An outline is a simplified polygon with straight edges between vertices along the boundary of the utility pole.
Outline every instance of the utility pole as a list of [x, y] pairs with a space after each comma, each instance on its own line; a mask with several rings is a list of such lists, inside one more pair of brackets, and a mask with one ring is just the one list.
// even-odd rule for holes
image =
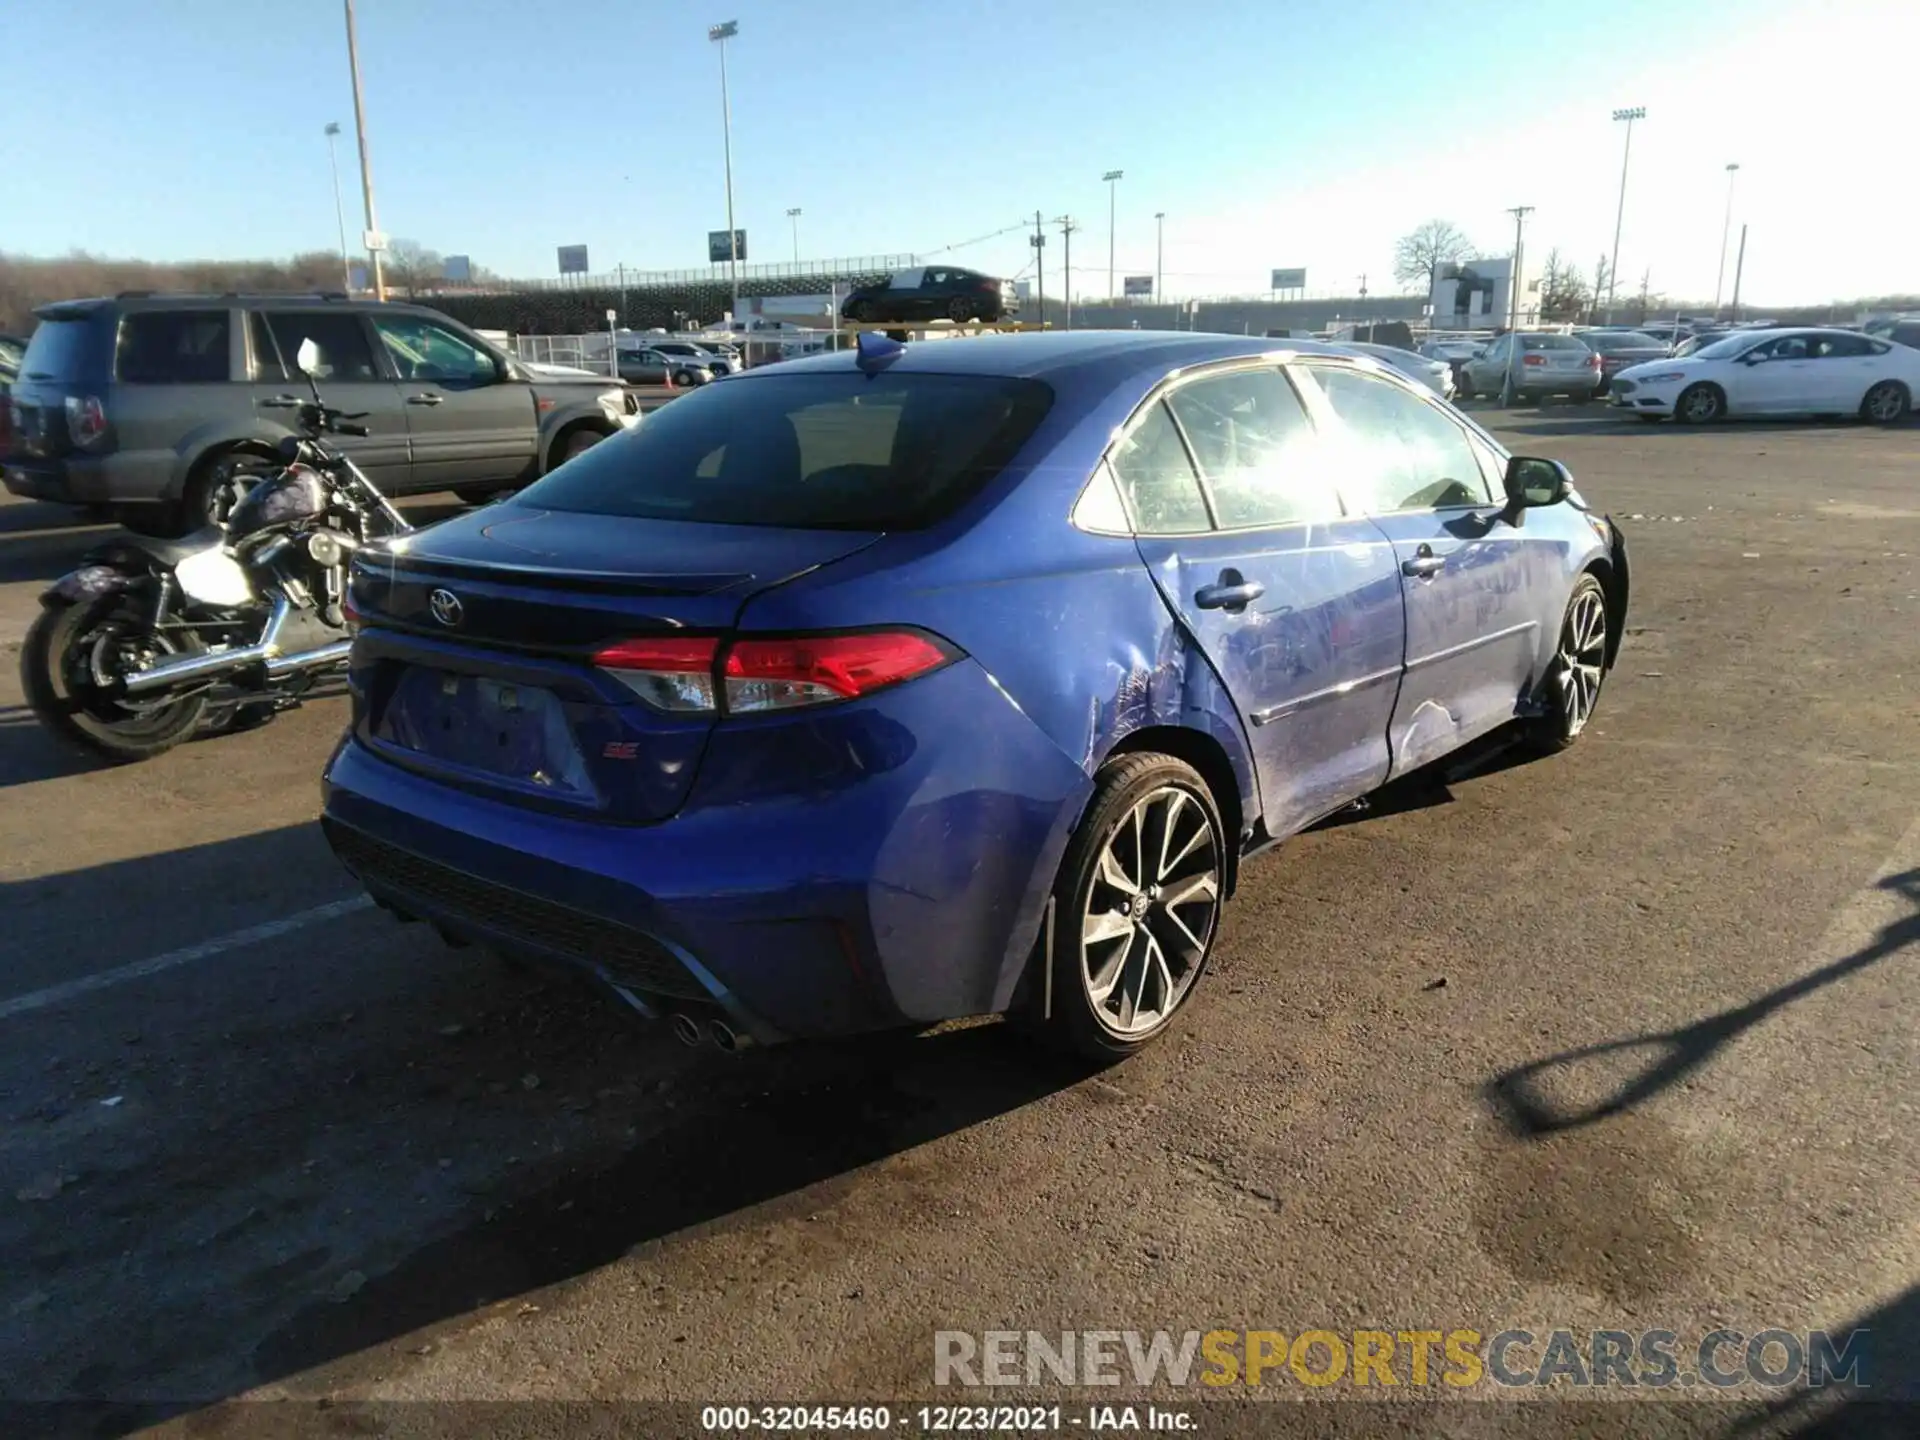
[[1724, 278], [1725, 263], [1729, 237], [1735, 178], [1740, 167], [1738, 163], [1729, 163], [1725, 167], [1728, 178], [1726, 205], [1719, 264], [1716, 276], [1716, 287], [1714, 317], [1718, 318]]
[[1523, 285], [1524, 228], [1525, 218], [1536, 207], [1524, 205], [1512, 207], [1509, 211], [1516, 219], [1516, 234], [1509, 285], [1509, 322], [1506, 361], [1502, 391], [1502, 408], [1511, 408], [1513, 397], [1514, 363], [1521, 344], [1519, 337], [1520, 296]]
[[1738, 321], [1739, 311], [1741, 283], [1744, 264], [1744, 255], [1746, 247], [1748, 226], [1743, 221], [1731, 302], [1730, 319]]
[[378, 231], [368, 149], [360, 73], [357, 60], [357, 41], [353, 0], [344, 0], [344, 7], [357, 136], [371, 273], [376, 300], [384, 302], [387, 297], [381, 254], [385, 244]]
[[1044, 249], [1046, 242], [1042, 212], [1037, 210], [1034, 219], [1034, 233], [1029, 239], [1035, 258], [1036, 279], [1035, 286], [1040, 324], [1044, 327], [1046, 323], [1044, 280]]
[[792, 226], [794, 261], [797, 267], [800, 259], [800, 248], [798, 236], [798, 218], [803, 214], [802, 207], [789, 207], [786, 212]]
[[[1617, 268], [1619, 246], [1624, 210], [1624, 204], [1633, 125], [1636, 120], [1645, 118], [1647, 112], [1644, 105], [1613, 110], [1613, 119], [1617, 122], [1625, 121], [1627, 128], [1612, 257], [1612, 267]], [[1612, 323], [1614, 292], [1612, 273], [1610, 269], [1607, 303], [1607, 322]]]
[[1600, 282], [1604, 268], [1608, 264], [1604, 255], [1597, 259], [1594, 275], [1594, 287], [1588, 307], [1588, 320], [1591, 324], [1598, 316], [1600, 309]]
[[1071, 262], [1071, 234], [1079, 228], [1071, 216], [1061, 216], [1056, 221], [1062, 230], [1063, 246], [1064, 329], [1071, 331], [1072, 327]]
[[1164, 258], [1164, 226], [1165, 212], [1156, 212], [1156, 251], [1155, 300], [1156, 304], [1165, 303], [1163, 262]]
[[1638, 323], [1644, 325], [1648, 318], [1648, 305], [1650, 289], [1650, 267], [1643, 271], [1642, 285], [1640, 294], [1639, 317]]

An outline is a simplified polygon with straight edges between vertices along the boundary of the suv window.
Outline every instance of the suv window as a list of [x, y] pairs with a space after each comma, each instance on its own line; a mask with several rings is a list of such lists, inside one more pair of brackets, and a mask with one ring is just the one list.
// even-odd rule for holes
[[1043, 419], [1053, 400], [1049, 386], [1033, 380], [966, 375], [817, 373], [761, 376], [698, 390], [649, 415], [643, 425], [593, 448], [520, 494], [526, 504], [566, 511], [712, 523], [852, 530], [914, 529], [930, 524], [952, 511], [1001, 472]]
[[308, 310], [268, 313], [267, 322], [289, 367], [293, 364], [302, 341], [311, 338], [320, 354], [315, 379], [322, 381], [348, 382], [381, 380], [360, 316], [351, 312]]
[[1187, 450], [1163, 402], [1156, 402], [1126, 437], [1112, 450], [1111, 465], [1133, 518], [1136, 532], [1145, 535], [1175, 534], [1209, 530], [1212, 524]]
[[1350, 497], [1370, 514], [1488, 504], [1492, 493], [1465, 431], [1436, 406], [1392, 382], [1358, 370], [1324, 365], [1310, 367], [1345, 432], [1337, 445], [1342, 483]]
[[93, 321], [84, 317], [42, 319], [34, 330], [20, 365], [21, 376], [29, 380], [41, 380], [66, 383], [84, 380], [97, 366], [93, 336], [95, 332]]
[[121, 319], [116, 355], [116, 376], [122, 383], [211, 383], [228, 381], [230, 366], [230, 319], [227, 310], [201, 310], [193, 311], [136, 311]]
[[499, 367], [489, 353], [450, 330], [423, 317], [399, 315], [375, 315], [372, 321], [401, 380], [434, 382], [454, 386], [493, 385], [500, 377]]
[[1321, 465], [1317, 464], [1314, 432], [1294, 389], [1277, 369], [1255, 369], [1200, 379], [1175, 389], [1167, 403], [1186, 436], [1212, 498], [1220, 528], [1267, 526], [1340, 517], [1342, 509]]

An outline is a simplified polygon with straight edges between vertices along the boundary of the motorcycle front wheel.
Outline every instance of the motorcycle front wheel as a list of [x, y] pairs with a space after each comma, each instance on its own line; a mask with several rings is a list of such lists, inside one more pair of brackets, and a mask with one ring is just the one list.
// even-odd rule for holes
[[116, 594], [82, 602], [49, 600], [29, 630], [22, 649], [21, 676], [27, 701], [40, 721], [59, 736], [117, 764], [151, 759], [190, 738], [208, 707], [205, 690], [179, 697], [163, 694], [139, 701], [113, 692], [111, 677], [163, 657], [195, 652], [203, 647], [182, 631], [178, 638], [153, 631], [131, 608], [125, 596]]

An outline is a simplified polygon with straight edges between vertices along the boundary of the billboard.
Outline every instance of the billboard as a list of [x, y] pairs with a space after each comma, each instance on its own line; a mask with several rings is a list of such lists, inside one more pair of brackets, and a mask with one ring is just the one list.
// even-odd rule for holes
[[1153, 293], [1153, 277], [1149, 275], [1129, 275], [1124, 278], [1124, 296], [1129, 297], [1150, 297]]
[[563, 275], [588, 273], [588, 247], [584, 245], [558, 246], [558, 273]]
[[443, 259], [443, 279], [451, 283], [461, 284], [470, 283], [472, 278], [470, 257], [463, 255], [449, 255]]
[[708, 237], [710, 263], [726, 263], [731, 259], [746, 260], [748, 254], [745, 229], [737, 229], [732, 232], [734, 239], [733, 254], [729, 251], [728, 230], [710, 231]]
[[1273, 269], [1271, 273], [1270, 290], [1303, 290], [1306, 286], [1306, 271], [1303, 267], [1292, 269]]

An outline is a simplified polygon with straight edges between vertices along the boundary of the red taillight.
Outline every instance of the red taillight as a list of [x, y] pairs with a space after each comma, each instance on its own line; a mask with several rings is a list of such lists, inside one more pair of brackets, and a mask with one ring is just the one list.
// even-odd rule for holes
[[90, 395], [67, 396], [64, 403], [68, 422], [69, 437], [76, 446], [90, 449], [105, 436], [108, 426], [103, 402], [99, 397]]
[[1524, 356], [1523, 364], [1530, 366], [1544, 366], [1547, 362], [1545, 356], [1537, 353], [1529, 353]]
[[612, 675], [642, 700], [658, 709], [673, 712], [712, 712], [715, 707], [714, 673], [719, 642], [715, 637], [670, 637], [624, 640], [595, 652], [594, 664]]
[[[930, 637], [912, 631], [879, 631], [807, 636], [755, 637], [726, 644], [714, 637], [662, 637], [623, 641], [596, 651], [593, 661], [655, 709], [679, 713], [755, 713], [796, 708], [857, 698], [943, 667], [956, 653]], [[716, 673], [723, 684], [716, 696]]]
[[869, 632], [852, 634], [739, 640], [729, 647], [724, 665], [726, 709], [731, 713], [779, 710], [858, 697], [940, 668], [952, 658], [950, 652], [924, 635], [911, 632]]

